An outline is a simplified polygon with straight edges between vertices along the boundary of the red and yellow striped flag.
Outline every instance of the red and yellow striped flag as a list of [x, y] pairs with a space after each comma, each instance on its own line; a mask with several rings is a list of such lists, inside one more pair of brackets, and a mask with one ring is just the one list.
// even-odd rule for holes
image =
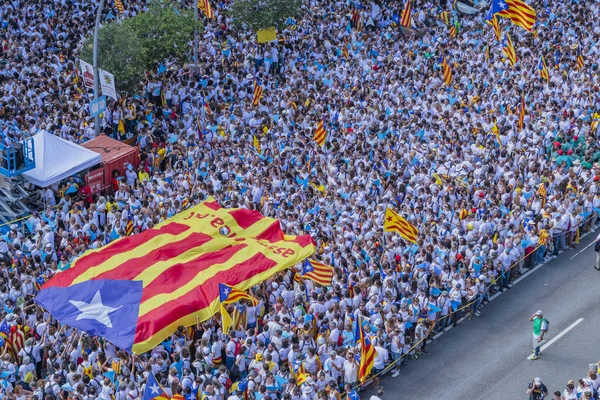
[[447, 25], [449, 24], [449, 20], [451, 13], [447, 11], [442, 11], [439, 15], [439, 19]]
[[538, 68], [540, 75], [541, 78], [546, 80], [547, 83], [549, 80], [549, 74], [545, 60], [544, 56], [542, 55], [540, 60], [538, 64]]
[[292, 236], [285, 235], [277, 220], [263, 216], [259, 212], [242, 208], [224, 209], [211, 197], [207, 200], [137, 235], [120, 238], [101, 248], [89, 251], [72, 263], [72, 267], [61, 274], [57, 274], [46, 283], [34, 300], [62, 323], [103, 338], [123, 349], [138, 354], [148, 351], [159, 344], [181, 326], [190, 326], [210, 318], [220, 310], [219, 283], [224, 283], [244, 291], [266, 280], [271, 276], [292, 266], [314, 253], [315, 245], [310, 235]]
[[406, 0], [405, 8], [403, 10], [401, 16], [401, 20], [400, 22], [401, 26], [408, 27], [409, 29], [412, 25], [411, 10], [411, 0]]
[[507, 9], [497, 13], [498, 16], [510, 19], [513, 24], [520, 26], [530, 32], [533, 32], [533, 27], [535, 23], [536, 17], [536, 13], [535, 9], [526, 3], [520, 0], [506, 0]]
[[348, 44], [345, 38], [344, 40], [342, 49], [342, 53], [345, 59], [348, 60], [349, 57]]
[[581, 47], [579, 44], [578, 48], [577, 57], [577, 69], [580, 70], [585, 66], [585, 61], [581, 51]]
[[255, 78], [254, 83], [253, 103], [253, 107], [258, 105], [263, 93], [263, 89], [262, 87], [258, 82]]
[[128, 220], [126, 224], [125, 230], [126, 236], [130, 236], [133, 232], [134, 228], [134, 225], [132, 220]]
[[515, 50], [511, 39], [508, 33], [506, 33], [503, 42], [502, 47], [502, 51], [506, 56], [509, 59], [511, 66], [514, 66], [517, 60], [517, 58]]
[[115, 7], [118, 11], [118, 12], [122, 14], [125, 11], [124, 6], [122, 2], [122, 0], [114, 0], [114, 3]]
[[445, 56], [442, 56], [442, 66], [444, 79], [444, 83], [449, 86], [451, 84], [452, 78], [452, 72], [449, 65], [446, 60]]
[[492, 24], [495, 36], [498, 42], [499, 41], [501, 40], [501, 28], [497, 16], [494, 14], [492, 17]]
[[361, 15], [359, 10], [355, 8], [352, 10], [351, 19], [352, 21], [356, 30], [359, 31], [360, 31], [362, 26], [361, 19]]
[[524, 96], [522, 93], [521, 100], [521, 105], [519, 117], [519, 129], [521, 130], [523, 129], [525, 114], [525, 101]]
[[547, 190], [544, 183], [541, 183], [538, 188], [537, 193], [539, 195], [545, 197], [548, 195]]
[[326, 286], [331, 286], [332, 281], [334, 272], [333, 267], [327, 265], [313, 260], [308, 259], [304, 261], [303, 268], [301, 273], [301, 277], [309, 279], [321, 285]]
[[455, 37], [457, 34], [457, 30], [455, 25], [452, 25], [450, 28], [450, 29], [449, 33], [451, 37]]
[[242, 290], [236, 288], [232, 286], [220, 283], [219, 286], [219, 292], [220, 302], [223, 304], [228, 304], [233, 303], [237, 301], [243, 300], [247, 300], [251, 302], [255, 306], [259, 304], [259, 301], [254, 297], [248, 294]]
[[411, 224], [406, 220], [391, 209], [387, 208], [385, 216], [384, 227], [384, 231], [388, 232], [392, 231], [396, 231], [403, 237], [411, 242], [416, 243], [419, 233], [418, 229]]
[[208, 19], [210, 19], [214, 18], [214, 11], [213, 11], [211, 6], [209, 0], [198, 0], [198, 7], [205, 15]]
[[327, 133], [324, 128], [324, 121], [322, 118], [317, 125], [314, 135], [314, 139], [320, 147], [324, 145], [326, 141]]
[[19, 360], [18, 355], [21, 350], [25, 347], [25, 336], [23, 332], [17, 327], [13, 327], [8, 335], [6, 342], [8, 352], [11, 356], [12, 360], [16, 362]]
[[361, 383], [365, 381], [370, 373], [373, 367], [376, 354], [376, 351], [368, 336], [365, 334], [362, 319], [359, 315], [356, 327], [355, 335], [357, 342], [360, 346], [360, 359], [358, 375], [359, 379]]

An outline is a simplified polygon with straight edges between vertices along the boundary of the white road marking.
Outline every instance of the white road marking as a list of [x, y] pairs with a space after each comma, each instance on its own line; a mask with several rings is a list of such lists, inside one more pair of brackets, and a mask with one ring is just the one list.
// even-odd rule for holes
[[[515, 280], [511, 286], [511, 287], [525, 278], [555, 258], [549, 260], [541, 263], [539, 265], [528, 271]], [[453, 325], [450, 325], [432, 337], [434, 340], [438, 338], [448, 331], [453, 328]], [[490, 297], [490, 301], [496, 298], [506, 291], [501, 291], [503, 292], [498, 292]], [[570, 259], [572, 259], [576, 256], [581, 253], [596, 242], [593, 242], [587, 246], [582, 250]], [[580, 236], [580, 242], [587, 236], [594, 231], [590, 231]], [[463, 316], [460, 320], [457, 321], [457, 324], [467, 319], [467, 316]], [[559, 252], [559, 256], [563, 251], [565, 250]]]
[[587, 246], [583, 249], [577, 253], [572, 257], [569, 259], [572, 260], [576, 257], [582, 253], [587, 249], [596, 243], [594, 240], [593, 242], [592, 242]]
[[[540, 348], [540, 351], [543, 351], [567, 333], [574, 328], [584, 320], [584, 318], [580, 318], [572, 324], [561, 332], [546, 343]], [[534, 355], [533, 354], [528, 357], [529, 360], [531, 360]]]

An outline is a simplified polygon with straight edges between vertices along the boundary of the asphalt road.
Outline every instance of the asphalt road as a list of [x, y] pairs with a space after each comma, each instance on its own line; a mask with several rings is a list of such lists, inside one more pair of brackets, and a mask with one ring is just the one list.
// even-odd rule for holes
[[[383, 399], [432, 400], [436, 399], [477, 400], [511, 400], [528, 399], [525, 393], [528, 383], [540, 376], [552, 395], [555, 390], [563, 391], [569, 379], [578, 379], [586, 376], [589, 364], [599, 361], [600, 354], [597, 350], [600, 339], [596, 333], [600, 323], [600, 271], [594, 270], [595, 254], [593, 245], [578, 255], [581, 250], [593, 241], [598, 233], [591, 233], [584, 238], [575, 250], [569, 250], [533, 271], [481, 309], [481, 316], [460, 322], [457, 327], [450, 329], [428, 345], [428, 353], [416, 360], [410, 360], [397, 377], [392, 379], [389, 373], [382, 380], [384, 391]], [[526, 358], [532, 354], [532, 327], [528, 319], [537, 309], [542, 309], [550, 323], [546, 344], [581, 318], [584, 319], [550, 345], [539, 360], [532, 361]], [[360, 397], [368, 399], [375, 392], [370, 388]]]

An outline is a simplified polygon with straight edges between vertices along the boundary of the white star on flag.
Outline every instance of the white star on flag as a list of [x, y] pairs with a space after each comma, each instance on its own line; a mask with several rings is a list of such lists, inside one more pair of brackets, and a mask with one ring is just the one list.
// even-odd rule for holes
[[99, 289], [89, 303], [81, 301], [69, 300], [71, 304], [78, 308], [81, 313], [77, 316], [76, 320], [87, 319], [91, 319], [95, 320], [109, 328], [113, 327], [108, 314], [121, 308], [122, 305], [116, 308], [105, 306], [102, 301]]
[[160, 387], [154, 383], [154, 386], [150, 386], [149, 388], [151, 389], [152, 394], [153, 394], [157, 393], [156, 394], [160, 393]]

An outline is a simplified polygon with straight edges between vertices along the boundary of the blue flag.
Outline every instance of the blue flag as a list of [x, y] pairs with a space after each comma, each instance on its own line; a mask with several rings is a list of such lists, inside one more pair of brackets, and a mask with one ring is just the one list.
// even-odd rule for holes
[[430, 294], [433, 296], [437, 296], [441, 294], [441, 290], [437, 288], [433, 287], [431, 288], [430, 289]]
[[132, 281], [101, 279], [85, 281], [66, 287], [44, 285], [35, 297], [35, 302], [46, 310], [51, 310], [53, 315], [62, 323], [85, 331], [92, 336], [101, 336], [117, 346], [130, 352], [134, 342], [136, 325], [130, 321], [137, 321], [142, 297], [143, 284], [142, 280]]
[[170, 353], [172, 352], [172, 339], [168, 339], [170, 340], [165, 340], [162, 344], [167, 352]]
[[288, 383], [288, 380], [280, 376], [276, 375], [274, 377], [275, 381], [280, 385], [278, 386], [282, 386]]
[[456, 311], [460, 305], [461, 303], [456, 301], [452, 301], [451, 299], [451, 306], [453, 311]]
[[4, 333], [4, 334], [8, 335], [10, 328], [6, 320], [3, 320], [0, 324], [0, 333]]
[[486, 20], [491, 20], [494, 14], [504, 11], [509, 9], [509, 5], [503, 0], [493, 0], [490, 8], [487, 15], [486, 16]]
[[142, 400], [152, 400], [158, 397], [163, 397], [167, 400], [168, 396], [159, 384], [154, 374], [150, 374], [147, 379], [146, 385]]
[[428, 303], [428, 307], [431, 313], [435, 313], [443, 311], [442, 310], [441, 308], [432, 303]]
[[114, 370], [111, 370], [104, 373], [103, 376], [109, 378], [113, 384], [115, 382], [115, 378], [116, 374]]

